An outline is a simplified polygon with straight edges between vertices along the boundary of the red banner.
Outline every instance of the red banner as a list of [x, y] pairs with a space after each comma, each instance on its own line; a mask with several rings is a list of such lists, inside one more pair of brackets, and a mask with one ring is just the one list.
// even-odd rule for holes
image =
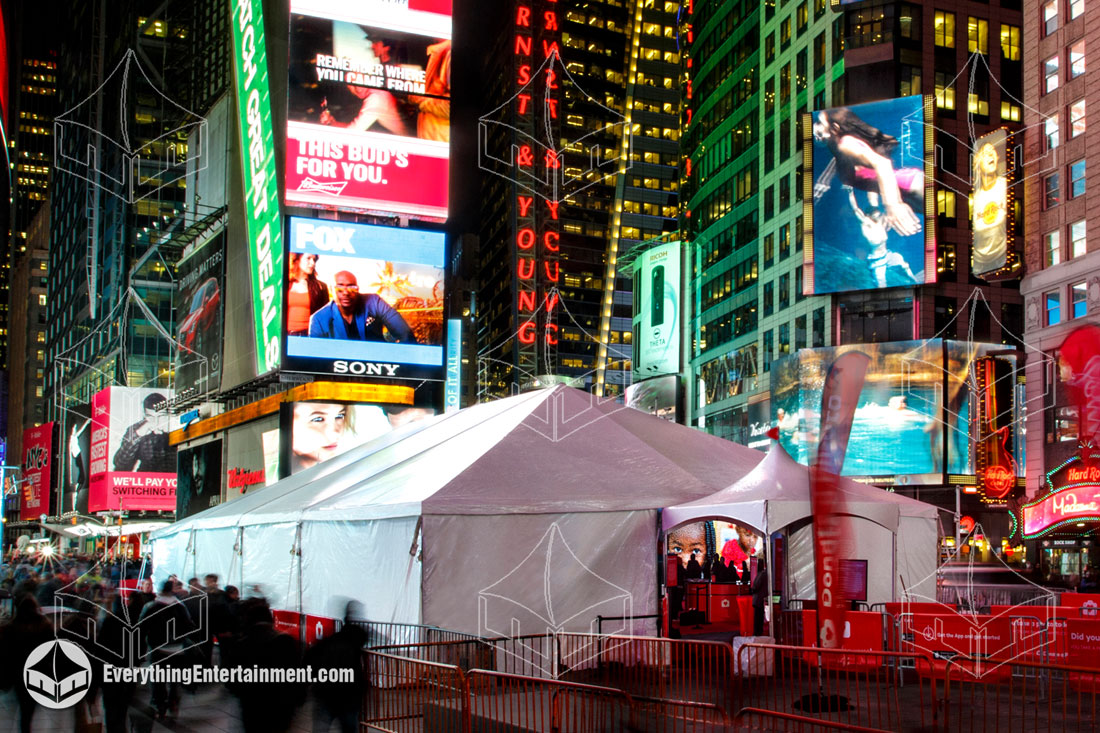
[[856, 409], [870, 358], [861, 352], [853, 351], [840, 356], [831, 367], [825, 381], [822, 398], [820, 440], [816, 458], [811, 467], [810, 484], [820, 646], [827, 648], [840, 647], [846, 603], [839, 561], [846, 556], [844, 543], [849, 534], [843, 524], [843, 501], [837, 486]]
[[20, 517], [25, 520], [36, 519], [41, 513], [50, 514], [50, 509], [52, 452], [54, 423], [50, 422], [43, 425], [24, 431], [23, 446], [24, 458], [22, 464], [24, 482], [21, 486]]
[[1094, 593], [1075, 593], [1067, 592], [1060, 595], [1060, 604], [1063, 606], [1079, 608], [1081, 617], [1095, 617], [1100, 621], [1100, 594]]
[[[1089, 442], [1095, 444], [1100, 430], [1100, 326], [1089, 324], [1075, 329], [1065, 340], [1059, 352], [1060, 366], [1063, 370], [1061, 377], [1068, 386], [1078, 408], [1078, 430], [1079, 442]], [[1065, 373], [1064, 369], [1069, 369], [1069, 375]]]

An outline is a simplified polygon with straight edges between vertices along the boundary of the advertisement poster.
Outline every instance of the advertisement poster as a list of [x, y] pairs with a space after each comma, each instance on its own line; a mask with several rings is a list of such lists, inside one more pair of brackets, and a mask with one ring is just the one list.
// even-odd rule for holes
[[649, 249], [640, 255], [636, 263], [634, 324], [636, 336], [633, 359], [634, 373], [640, 378], [680, 372], [680, 303], [681, 267], [680, 242], [674, 242]]
[[280, 439], [279, 416], [275, 414], [246, 424], [234, 427], [227, 431], [226, 462], [225, 466], [226, 480], [225, 500], [230, 501], [252, 491], [274, 484], [279, 478], [279, 451]]
[[940, 483], [944, 469], [944, 429], [942, 399], [945, 378], [942, 341], [930, 340], [868, 344], [803, 350], [772, 363], [773, 392], [771, 402], [775, 427], [779, 428], [780, 442], [795, 460], [808, 466], [816, 447], [821, 428], [820, 410], [826, 375], [833, 362], [843, 354], [853, 350], [865, 352], [871, 359], [856, 407], [841, 476], [896, 477], [899, 483]]
[[375, 438], [408, 424], [435, 415], [432, 409], [407, 406], [391, 406], [337, 402], [296, 402], [291, 407], [291, 444], [290, 475], [312, 467], [321, 462], [364, 444]]
[[179, 263], [176, 302], [178, 328], [176, 338], [181, 346], [176, 367], [176, 383], [198, 394], [217, 390], [220, 386], [224, 313], [224, 248], [225, 236], [222, 232], [194, 249]]
[[216, 440], [178, 451], [178, 482], [176, 496], [176, 519], [179, 520], [217, 505], [221, 499], [222, 440]]
[[62, 455], [60, 459], [64, 468], [60, 513], [74, 512], [86, 515], [88, 511], [90, 465], [91, 407], [89, 403], [65, 409], [62, 425]]
[[24, 481], [21, 485], [20, 517], [24, 519], [37, 518], [41, 513], [49, 514], [52, 489], [53, 438], [55, 423], [51, 422], [23, 431], [23, 448], [22, 477]]
[[286, 289], [285, 318], [287, 326], [286, 364], [288, 369], [310, 372], [407, 378], [439, 376], [443, 366], [444, 319], [443, 314], [445, 237], [443, 233], [292, 217], [290, 221], [289, 280]]
[[926, 219], [930, 180], [929, 143], [931, 126], [926, 126], [924, 97], [914, 96], [813, 112], [805, 141], [812, 159], [813, 196], [807, 207], [809, 213], [804, 252], [806, 294], [816, 294], [908, 286], [936, 282], [934, 222]]
[[336, 0], [291, 0], [286, 203], [331, 208], [387, 211], [441, 219], [448, 217], [451, 68], [451, 3], [434, 0], [410, 0], [406, 3], [367, 1], [353, 4]]
[[625, 397], [626, 406], [646, 412], [671, 422], [679, 422], [680, 386], [680, 375], [668, 375], [663, 377], [657, 377], [632, 384], [626, 388]]
[[89, 512], [124, 510], [153, 510], [176, 511], [176, 449], [168, 443], [170, 413], [156, 407], [174, 396], [170, 389], [109, 387], [93, 395], [90, 446], [90, 483]]
[[972, 273], [978, 277], [1004, 267], [1007, 261], [1007, 214], [1008, 210], [1007, 189], [1007, 136], [1005, 130], [996, 130], [977, 139], [973, 170], [972, 215]]
[[718, 582], [738, 582], [745, 575], [746, 563], [753, 557], [764, 558], [763, 538], [752, 528], [734, 523], [716, 520], [699, 522], [683, 525], [668, 532], [666, 546], [668, 555], [678, 557], [682, 571], [687, 571], [690, 578], [694, 568], [689, 567], [692, 560], [699, 564], [700, 568], [698, 577], [702, 577], [705, 570], [714, 573]]

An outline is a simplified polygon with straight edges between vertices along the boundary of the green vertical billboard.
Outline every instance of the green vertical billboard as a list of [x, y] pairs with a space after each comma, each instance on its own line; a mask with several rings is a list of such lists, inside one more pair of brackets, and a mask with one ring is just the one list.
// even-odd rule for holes
[[638, 378], [678, 373], [680, 369], [681, 271], [681, 247], [679, 241], [652, 247], [640, 255], [635, 266], [633, 371]]
[[257, 373], [262, 375], [278, 367], [281, 353], [281, 325], [280, 311], [283, 283], [283, 236], [279, 205], [279, 198], [262, 5], [261, 0], [229, 0], [232, 27], [236, 94], [243, 159], [242, 163], [251, 273]]

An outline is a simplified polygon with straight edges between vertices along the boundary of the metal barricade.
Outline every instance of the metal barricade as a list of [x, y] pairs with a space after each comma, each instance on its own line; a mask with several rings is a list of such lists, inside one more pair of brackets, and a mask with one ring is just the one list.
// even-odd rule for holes
[[464, 673], [458, 667], [417, 660], [369, 650], [364, 652], [369, 687], [364, 700], [362, 722], [371, 730], [393, 733], [415, 733], [426, 730], [444, 730], [469, 731], [468, 684]]
[[808, 716], [745, 707], [736, 714], [735, 721], [738, 731], [768, 731], [772, 733], [778, 731], [795, 731], [799, 733], [814, 733], [818, 731], [852, 731], [856, 733], [895, 733], [883, 729], [871, 728], [815, 719]]

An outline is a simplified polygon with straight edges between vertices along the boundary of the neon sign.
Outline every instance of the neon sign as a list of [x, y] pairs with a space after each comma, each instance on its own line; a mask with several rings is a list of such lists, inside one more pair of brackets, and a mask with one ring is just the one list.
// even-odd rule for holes
[[1082, 446], [1082, 452], [1089, 461], [1089, 465], [1084, 465], [1081, 455], [1071, 457], [1048, 473], [1046, 479], [1049, 490], [1045, 496], [1023, 505], [1021, 510], [1023, 523], [1023, 538], [1033, 539], [1070, 524], [1086, 521], [1100, 521], [1100, 466], [1095, 463], [1100, 455], [1093, 446]]

